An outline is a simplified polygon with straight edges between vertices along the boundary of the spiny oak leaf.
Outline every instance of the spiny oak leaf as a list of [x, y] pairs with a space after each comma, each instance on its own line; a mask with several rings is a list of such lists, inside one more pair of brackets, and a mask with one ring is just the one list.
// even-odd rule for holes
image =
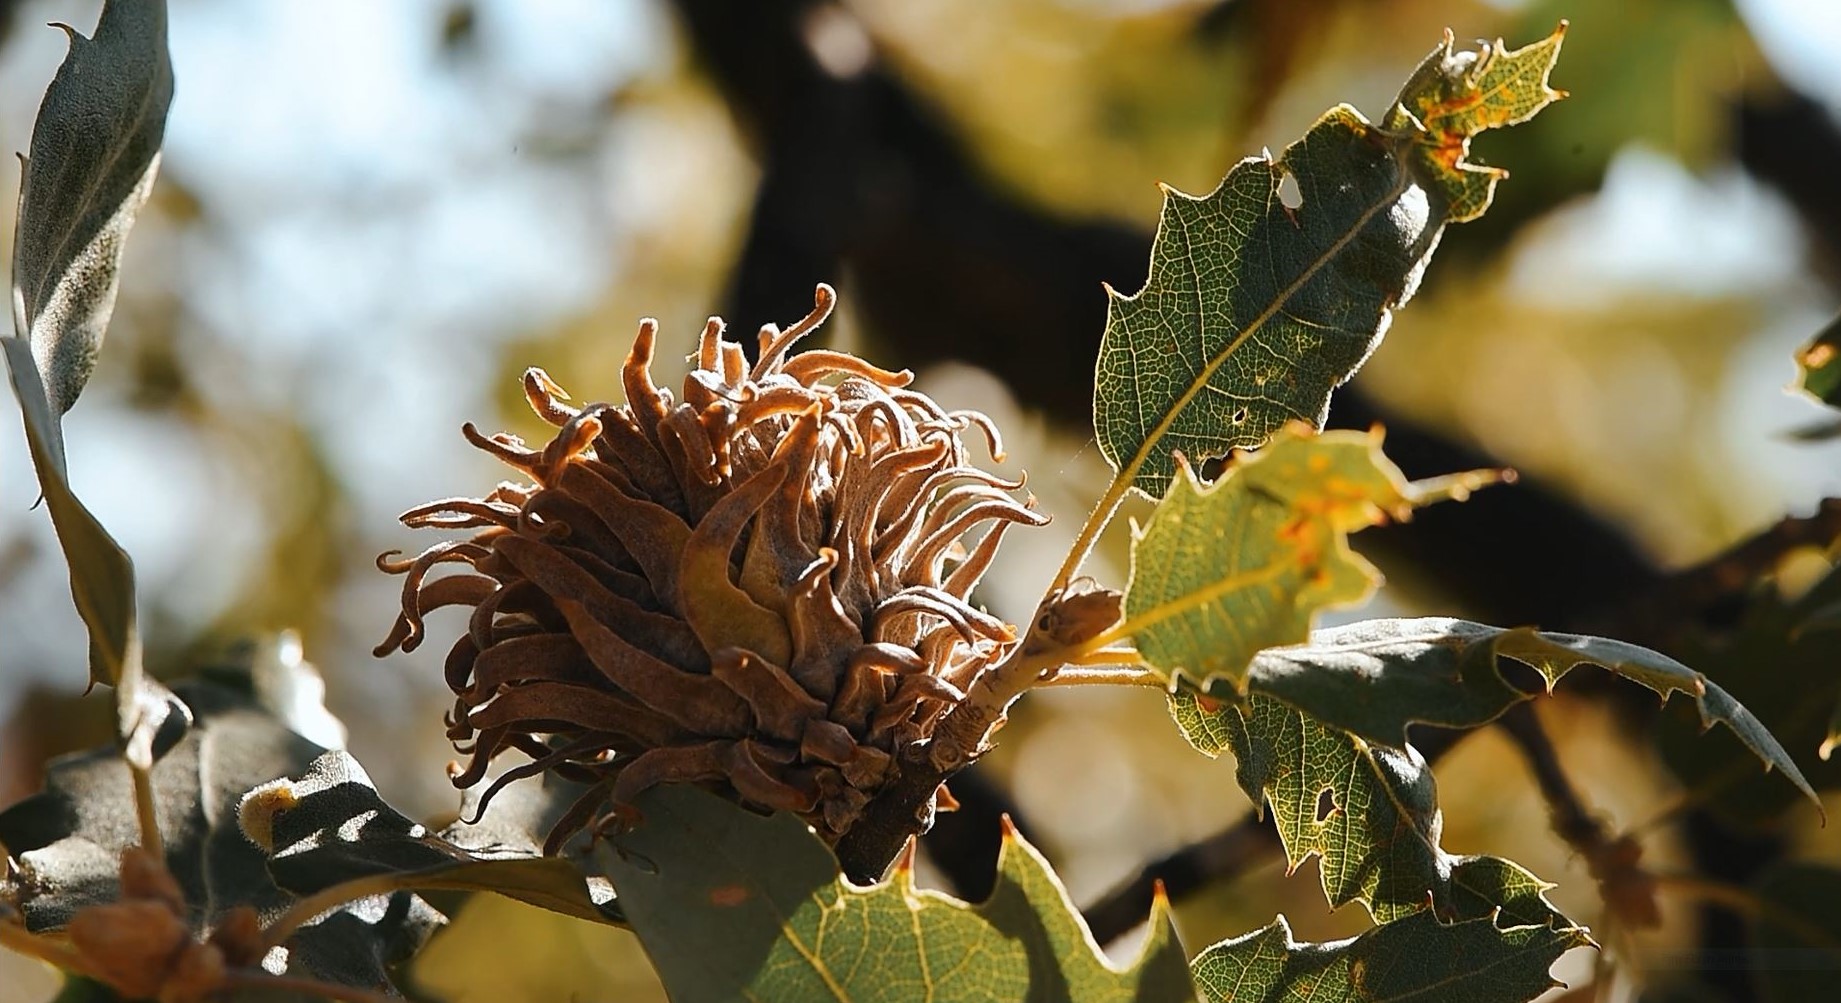
[[[1177, 476], [1178, 453], [1196, 460], [1258, 447], [1289, 420], [1323, 424], [1331, 391], [1351, 376], [1380, 342], [1393, 310], [1408, 301], [1445, 225], [1480, 216], [1503, 172], [1467, 161], [1469, 140], [1479, 131], [1522, 122], [1562, 95], [1545, 82], [1560, 49], [1564, 25], [1547, 39], [1511, 52], [1498, 43], [1456, 52], [1449, 34], [1413, 74], [1379, 127], [1345, 104], [1331, 110], [1280, 156], [1249, 157], [1232, 168], [1215, 192], [1199, 199], [1167, 188], [1146, 285], [1130, 297], [1111, 292], [1096, 374], [1094, 420], [1099, 448], [1124, 483], [1159, 498]], [[1288, 205], [1281, 186], [1290, 177], [1302, 202]]]
[[635, 804], [643, 819], [632, 830], [611, 837], [600, 858], [629, 919], [674, 1001], [906, 1001], [918, 999], [1054, 1003], [1190, 1001], [1195, 994], [1162, 900], [1150, 916], [1151, 937], [1135, 963], [1120, 970], [1106, 961], [1044, 859], [1012, 830], [1006, 833], [993, 897], [977, 907], [914, 886], [905, 861], [888, 881], [864, 889], [846, 881], [826, 844], [789, 812], [762, 817], [691, 786], [671, 785], [649, 789]]
[[1130, 635], [1143, 661], [1173, 684], [1179, 677], [1203, 683], [1219, 678], [1240, 689], [1254, 654], [1266, 648], [1305, 640], [1317, 610], [1357, 604], [1367, 598], [1379, 580], [1378, 571], [1348, 548], [1349, 532], [1409, 515], [1412, 509], [1448, 497], [1461, 497], [1496, 478], [1492, 471], [1411, 483], [1380, 453], [1380, 432], [1315, 432], [1295, 423], [1258, 452], [1239, 455], [1218, 482], [1206, 486], [1182, 463], [1168, 493], [1134, 535], [1131, 578], [1125, 594], [1124, 621], [1114, 632]]
[[1261, 811], [1269, 807], [1292, 869], [1316, 853], [1323, 890], [1333, 907], [1360, 900], [1378, 922], [1388, 922], [1432, 906], [1441, 917], [1454, 920], [1487, 917], [1498, 910], [1504, 923], [1571, 926], [1542, 896], [1550, 886], [1511, 861], [1491, 857], [1453, 855], [1440, 846], [1442, 824], [1435, 779], [1423, 757], [1409, 746], [1396, 749], [1330, 727], [1272, 698], [1256, 695], [1232, 704], [1220, 703], [1185, 687], [1171, 697], [1172, 712], [1189, 741], [1211, 757], [1232, 748], [1236, 759], [1236, 780]]
[[[1408, 726], [1416, 722], [1457, 729], [1477, 727], [1494, 719], [1516, 703], [1551, 688], [1578, 665], [1597, 665], [1641, 684], [1664, 697], [1683, 692], [1694, 699], [1703, 729], [1724, 724], [1769, 769], [1777, 770], [1819, 807], [1820, 800], [1792, 757], [1753, 713], [1703, 674], [1664, 654], [1619, 640], [1522, 628], [1506, 629], [1451, 618], [1429, 617], [1364, 621], [1313, 632], [1308, 643], [1260, 651], [1248, 671], [1247, 690], [1282, 702], [1322, 723], [1374, 743], [1400, 748], [1406, 746]], [[1522, 689], [1501, 674], [1505, 659], [1539, 673], [1539, 690]], [[1185, 731], [1196, 731], [1202, 705], [1191, 696], [1183, 698]]]
[[604, 879], [588, 879], [568, 858], [540, 856], [541, 837], [558, 802], [536, 785], [519, 785], [512, 796], [494, 801], [483, 817], [458, 823], [438, 833], [404, 815], [383, 799], [360, 764], [342, 750], [329, 750], [294, 776], [252, 789], [239, 806], [239, 821], [245, 832], [269, 852], [268, 869], [278, 886], [303, 895], [356, 878], [389, 877], [397, 889], [493, 892], [577, 918], [604, 923], [620, 922], [612, 891]]
[[1500, 929], [1486, 919], [1444, 925], [1429, 913], [1420, 913], [1370, 930], [1354, 939], [1327, 943], [1296, 943], [1283, 916], [1260, 931], [1212, 946], [1197, 956], [1191, 968], [1205, 1003], [1457, 1003], [1527, 1003], [1559, 984], [1548, 972], [1553, 962], [1568, 949], [1590, 944], [1582, 930], [1533, 926]]

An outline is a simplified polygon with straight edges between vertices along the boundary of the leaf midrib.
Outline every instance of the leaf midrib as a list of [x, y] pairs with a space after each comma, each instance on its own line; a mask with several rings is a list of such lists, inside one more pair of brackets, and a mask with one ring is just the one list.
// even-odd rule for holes
[[[1396, 164], [1396, 178], [1385, 194], [1364, 210], [1355, 222], [1315, 259], [1226, 345], [1210, 359], [1152, 429], [1119, 474], [1119, 480], [1127, 484], [1133, 484], [1155, 448], [1169, 432], [1180, 415], [1211, 381], [1214, 374], [1252, 337], [1284, 309], [1291, 299], [1347, 248], [1375, 217], [1405, 193], [1411, 182], [1409, 172], [1402, 166]], [[1198, 313], [1197, 328], [1201, 328], [1203, 315]], [[1135, 300], [1142, 295], [1141, 291], [1128, 299]], [[1199, 268], [1191, 268], [1197, 276], [1199, 286]]]

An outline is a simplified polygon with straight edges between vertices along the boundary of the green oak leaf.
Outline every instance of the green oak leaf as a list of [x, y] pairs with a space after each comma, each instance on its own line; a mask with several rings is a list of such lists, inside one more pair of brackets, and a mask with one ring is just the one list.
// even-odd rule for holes
[[977, 911], [996, 928], [999, 934], [1026, 946], [1031, 968], [1028, 1003], [1129, 1003], [1140, 1001], [1193, 999], [1194, 989], [1161, 892], [1154, 898], [1149, 924], [1150, 935], [1136, 964], [1123, 972], [1110, 965], [1046, 859], [1005, 820], [1005, 835], [998, 862], [998, 878], [990, 898]]
[[1388, 922], [1432, 906], [1445, 919], [1485, 918], [1498, 909], [1515, 924], [1571, 926], [1541, 895], [1550, 886], [1516, 864], [1499, 858], [1452, 855], [1439, 846], [1442, 823], [1434, 777], [1422, 756], [1412, 747], [1392, 748], [1328, 726], [1276, 700], [1256, 694], [1234, 704], [1216, 701], [1186, 686], [1171, 696], [1172, 711], [1189, 742], [1211, 757], [1232, 748], [1236, 759], [1236, 780], [1262, 812], [1269, 807], [1291, 868], [1318, 854], [1321, 884], [1332, 907], [1360, 900], [1378, 922]]
[[1836, 971], [1841, 971], [1841, 870], [1812, 863], [1786, 862], [1769, 867], [1752, 885], [1760, 906], [1750, 915], [1750, 967], [1761, 998], [1769, 1003], [1798, 1003], [1830, 997], [1834, 993]]
[[1841, 316], [1832, 321], [1806, 345], [1798, 351], [1796, 358], [1800, 371], [1799, 388], [1810, 396], [1830, 406], [1841, 407]]
[[1444, 197], [1448, 222], [1466, 222], [1481, 216], [1490, 204], [1496, 183], [1508, 174], [1505, 170], [1467, 162], [1470, 141], [1478, 133], [1527, 121], [1551, 103], [1567, 95], [1550, 87], [1547, 80], [1558, 58], [1567, 26], [1563, 20], [1551, 36], [1517, 50], [1506, 51], [1500, 41], [1475, 51], [1456, 51], [1454, 36], [1448, 30], [1443, 41], [1409, 79], [1384, 122], [1383, 132], [1404, 135], [1419, 175], [1432, 180], [1432, 187]]
[[1356, 604], [1367, 598], [1379, 580], [1378, 571], [1348, 548], [1347, 533], [1394, 518], [1405, 518], [1413, 508], [1487, 484], [1497, 475], [1486, 472], [1411, 484], [1380, 452], [1380, 432], [1315, 432], [1295, 423], [1256, 453], [1239, 455], [1219, 481], [1205, 486], [1181, 463], [1173, 485], [1143, 526], [1134, 531], [1131, 578], [1124, 599], [1124, 621], [1113, 633], [1130, 635], [1143, 661], [1167, 679], [1222, 680], [1241, 687], [1249, 664], [1261, 649], [1305, 640], [1317, 610]]
[[1559, 984], [1548, 973], [1553, 962], [1567, 950], [1591, 943], [1580, 929], [1531, 926], [1501, 929], [1485, 919], [1445, 925], [1428, 913], [1419, 913], [1376, 928], [1349, 940], [1317, 944], [1297, 944], [1283, 915], [1265, 929], [1206, 948], [1191, 964], [1195, 980], [1205, 1003], [1466, 1003], [1526, 1003]]
[[1195, 997], [1164, 905], [1153, 907], [1151, 939], [1136, 963], [1121, 971], [1106, 962], [1045, 861], [1012, 830], [1006, 833], [991, 901], [977, 907], [914, 886], [908, 864], [899, 865], [890, 880], [864, 889], [846, 882], [830, 849], [790, 813], [761, 817], [692, 786], [657, 787], [636, 799], [642, 821], [631, 830], [611, 837], [600, 858], [630, 921], [674, 1001], [905, 1001], [917, 999], [971, 1001], [1177, 1001]]
[[174, 81], [166, 42], [166, 0], [107, 0], [91, 39], [63, 25], [71, 50], [45, 93], [33, 130], [30, 157], [24, 161], [13, 262], [11, 298], [16, 336], [29, 338], [55, 416], [67, 412], [90, 377], [114, 304], [125, 237], [153, 185]]
[[[1309, 643], [1259, 652], [1248, 671], [1247, 691], [1276, 699], [1326, 725], [1378, 744], [1404, 748], [1409, 724], [1422, 723], [1448, 728], [1472, 728], [1491, 721], [1516, 703], [1537, 693], [1514, 685], [1500, 673], [1504, 658], [1536, 670], [1547, 691], [1579, 664], [1596, 664], [1667, 696], [1680, 691], [1694, 697], [1704, 729], [1723, 723], [1770, 769], [1777, 769], [1819, 807], [1819, 798], [1791, 756], [1756, 716], [1703, 674], [1666, 655], [1624, 641], [1522, 628], [1506, 629], [1456, 619], [1429, 617], [1365, 621], [1313, 632]], [[1186, 731], [1198, 729], [1199, 704], [1191, 698], [1185, 703]]]
[[[1501, 171], [1467, 162], [1469, 138], [1480, 131], [1523, 121], [1560, 96], [1545, 83], [1560, 47], [1564, 25], [1546, 40], [1513, 52], [1491, 43], [1476, 51], [1455, 52], [1450, 36], [1416, 70], [1380, 127], [1346, 105], [1330, 110], [1275, 161], [1269, 155], [1240, 161], [1212, 194], [1199, 199], [1167, 188], [1145, 287], [1129, 297], [1112, 291], [1096, 372], [1094, 418], [1098, 447], [1124, 483], [1161, 498], [1177, 474], [1178, 453], [1195, 460], [1258, 447], [1289, 420], [1323, 423], [1332, 389], [1348, 379], [1379, 343], [1393, 310], [1408, 301], [1446, 223], [1466, 221], [1484, 212]], [[1289, 205], [1281, 189], [1286, 178], [1294, 180], [1302, 202]]]

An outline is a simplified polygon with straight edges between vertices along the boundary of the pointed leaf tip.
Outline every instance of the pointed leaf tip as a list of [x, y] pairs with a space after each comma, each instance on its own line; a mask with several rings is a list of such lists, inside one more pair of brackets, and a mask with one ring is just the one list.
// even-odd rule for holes
[[166, 44], [165, 0], [110, 1], [105, 3], [93, 37], [86, 38], [68, 25], [53, 25], [66, 32], [71, 47], [40, 105], [22, 178], [14, 252], [12, 300], [18, 336], [29, 338], [53, 413], [60, 417], [73, 405], [92, 372], [114, 304], [125, 237], [153, 185], [173, 84]]

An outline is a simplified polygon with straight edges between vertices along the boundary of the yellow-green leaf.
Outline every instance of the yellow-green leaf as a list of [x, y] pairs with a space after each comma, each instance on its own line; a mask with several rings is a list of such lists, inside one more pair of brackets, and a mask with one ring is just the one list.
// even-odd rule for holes
[[845, 881], [830, 850], [790, 813], [759, 817], [697, 788], [665, 785], [642, 794], [636, 805], [643, 819], [632, 831], [611, 837], [600, 858], [621, 905], [674, 1001], [908, 1001], [917, 999], [1054, 1003], [1189, 1001], [1195, 995], [1163, 906], [1150, 917], [1154, 935], [1137, 962], [1121, 971], [1106, 962], [1044, 860], [1014, 832], [1006, 834], [992, 900], [978, 907], [915, 886], [905, 864], [886, 882], [862, 889]]
[[1559, 56], [1566, 26], [1564, 22], [1549, 37], [1517, 50], [1505, 50], [1500, 41], [1475, 51], [1457, 51], [1449, 30], [1443, 42], [1411, 76], [1384, 121], [1383, 131], [1406, 138], [1417, 173], [1444, 199], [1446, 222], [1465, 222], [1480, 216], [1489, 206], [1496, 183], [1508, 172], [1467, 161], [1470, 141], [1479, 132], [1522, 123], [1565, 94], [1550, 87], [1547, 79]]
[[1154, 899], [1149, 924], [1150, 936], [1140, 951], [1140, 960], [1128, 969], [1118, 970], [1107, 961], [1067, 893], [1042, 855], [1007, 823], [998, 864], [998, 879], [990, 899], [977, 910], [1003, 936], [1026, 946], [1031, 968], [1030, 988], [1025, 1003], [1135, 1003], [1139, 1001], [1192, 999], [1194, 990], [1161, 893]]
[[1297, 944], [1283, 916], [1263, 930], [1212, 946], [1197, 956], [1191, 969], [1206, 1003], [1461, 1003], [1526, 1003], [1559, 984], [1549, 974], [1550, 967], [1566, 950], [1591, 943], [1582, 930], [1522, 927], [1503, 930], [1484, 919], [1445, 925], [1424, 912], [1371, 930], [1351, 940], [1319, 944]]
[[[1408, 301], [1445, 224], [1480, 216], [1503, 172], [1467, 161], [1468, 142], [1478, 131], [1521, 122], [1560, 96], [1545, 83], [1561, 43], [1564, 26], [1551, 37], [1520, 50], [1507, 51], [1498, 43], [1459, 53], [1448, 36], [1413, 74], [1380, 127], [1346, 105], [1331, 110], [1277, 159], [1255, 156], [1234, 166], [1214, 193], [1200, 199], [1167, 188], [1146, 285], [1131, 297], [1112, 293], [1096, 374], [1094, 417], [1099, 449], [1126, 482], [1154, 497], [1162, 496], [1177, 473], [1177, 454], [1196, 460], [1259, 446], [1289, 420], [1323, 423], [1331, 391], [1351, 376], [1379, 343], [1393, 310]], [[1298, 197], [1288, 202], [1282, 183], [1293, 180]]]
[[1348, 548], [1347, 534], [1445, 497], [1458, 497], [1496, 478], [1489, 471], [1412, 484], [1379, 452], [1380, 433], [1332, 432], [1319, 435], [1295, 424], [1257, 453], [1241, 455], [1218, 482], [1204, 486], [1184, 464], [1171, 488], [1133, 539], [1131, 579], [1125, 596], [1125, 621], [1115, 632], [1130, 635], [1145, 662], [1171, 681], [1181, 677], [1203, 683], [1219, 677], [1241, 687], [1250, 662], [1261, 649], [1304, 641], [1317, 610], [1359, 603], [1368, 597], [1379, 577], [1371, 565]]

